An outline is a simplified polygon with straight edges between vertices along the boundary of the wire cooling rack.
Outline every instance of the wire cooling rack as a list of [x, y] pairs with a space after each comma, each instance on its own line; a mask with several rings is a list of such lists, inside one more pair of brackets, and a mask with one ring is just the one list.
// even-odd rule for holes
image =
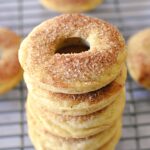
[[[127, 102], [125, 111], [124, 116], [123, 135], [121, 140], [117, 147], [117, 150], [150, 150], [150, 93], [144, 89], [140, 87], [128, 76], [127, 85], [126, 83], [127, 93]], [[22, 81], [17, 87], [8, 93], [0, 97], [0, 150], [33, 150], [32, 144], [28, 138], [26, 120], [24, 108], [24, 104], [26, 99], [26, 86]], [[126, 40], [130, 37], [129, 36], [141, 29], [150, 26], [150, 0], [105, 0], [103, 4], [87, 14], [93, 16], [104, 19], [110, 22], [119, 27], [123, 34]], [[41, 22], [59, 14], [54, 12], [47, 10], [41, 6], [38, 0], [0, 0], [0, 26], [8, 27], [15, 31], [23, 37], [25, 37], [33, 28]]]

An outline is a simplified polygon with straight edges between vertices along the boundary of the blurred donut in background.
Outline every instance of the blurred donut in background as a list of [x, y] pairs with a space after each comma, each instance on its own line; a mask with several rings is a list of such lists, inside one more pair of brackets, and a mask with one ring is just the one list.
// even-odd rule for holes
[[0, 94], [2, 94], [6, 92], [12, 88], [21, 80], [22, 76], [22, 70], [19, 64], [18, 57], [18, 50], [20, 45], [21, 39], [21, 38], [9, 29], [4, 28], [0, 28]]
[[95, 8], [98, 4], [101, 4], [103, 0], [40, 0], [41, 4], [45, 7], [49, 9], [55, 10], [55, 11], [67, 13], [80, 12], [88, 11]]
[[128, 54], [127, 63], [129, 72], [132, 78], [141, 85], [146, 88], [150, 89], [150, 28], [146, 29], [145, 29], [137, 33], [130, 38], [128, 42]]

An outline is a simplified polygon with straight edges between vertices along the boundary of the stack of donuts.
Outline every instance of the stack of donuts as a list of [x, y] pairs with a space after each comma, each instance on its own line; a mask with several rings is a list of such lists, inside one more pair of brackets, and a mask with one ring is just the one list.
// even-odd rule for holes
[[117, 29], [110, 24], [102, 20], [78, 14], [65, 14], [46, 21], [35, 28], [26, 38], [22, 43], [19, 52], [19, 59], [24, 71], [24, 78], [28, 88], [28, 95], [26, 107], [27, 111], [27, 117], [30, 139], [37, 150], [114, 150], [121, 136], [122, 116], [125, 103], [125, 88], [126, 70], [125, 61], [126, 55], [124, 39]]

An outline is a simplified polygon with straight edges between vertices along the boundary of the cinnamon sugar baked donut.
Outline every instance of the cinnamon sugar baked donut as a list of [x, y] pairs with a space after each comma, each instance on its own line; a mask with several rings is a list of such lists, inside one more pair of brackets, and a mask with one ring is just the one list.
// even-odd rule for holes
[[[48, 137], [47, 138], [43, 138], [43, 136], [41, 136], [41, 131], [39, 134], [37, 130], [35, 130], [34, 126], [33, 128], [29, 130], [29, 133], [32, 143], [34, 143], [34, 147], [38, 150], [48, 150], [52, 147], [52, 143], [50, 143]], [[116, 134], [112, 135], [112, 138], [103, 145], [101, 145], [103, 146], [97, 149], [99, 150], [114, 150], [120, 138], [122, 130], [121, 132], [121, 126], [118, 126], [118, 128], [115, 133]], [[64, 146], [60, 148], [62, 150], [66, 150], [67, 144], [67, 142], [62, 140], [61, 143], [63, 143]], [[87, 146], [88, 150], [93, 150], [94, 147], [90, 147], [92, 146], [88, 147]], [[55, 145], [58, 145], [58, 148], [56, 149], [59, 149], [59, 146], [58, 144]], [[32, 126], [32, 123], [30, 123], [30, 126]], [[55, 136], [53, 140], [54, 142], [55, 140]], [[88, 143], [86, 142], [84, 145], [85, 145]], [[73, 149], [77, 147], [75, 146], [74, 148], [73, 146]], [[110, 134], [111, 133], [107, 134], [110, 135]], [[51, 135], [50, 138], [52, 138]], [[97, 146], [96, 142], [95, 143]], [[95, 144], [90, 144], [93, 145]], [[52, 141], [51, 139], [50, 141]], [[97, 143], [99, 143], [98, 141]], [[74, 142], [73, 145], [74, 146]], [[77, 150], [76, 148], [75, 150]], [[35, 122], [34, 123], [35, 125]]]
[[123, 89], [120, 94], [115, 100], [115, 101], [108, 106], [101, 110], [93, 112], [93, 113], [85, 115], [73, 116], [66, 115], [62, 114], [57, 114], [50, 111], [47, 107], [42, 107], [35, 102], [39, 99], [34, 100], [29, 95], [27, 105], [27, 110], [33, 117], [35, 119], [43, 125], [43, 128], [47, 129], [49, 131], [53, 134], [61, 137], [68, 138], [73, 138], [77, 139], [80, 138], [89, 137], [109, 129], [115, 121], [119, 119], [122, 114], [124, 109], [125, 103], [125, 94], [124, 89]]
[[50, 150], [51, 148], [55, 150], [85, 150], [83, 149], [90, 150], [95, 150], [100, 148], [101, 147], [102, 147], [112, 139], [118, 131], [121, 132], [121, 127], [122, 125], [120, 117], [109, 129], [104, 131], [101, 133], [96, 134], [90, 137], [81, 138], [77, 139], [71, 138], [65, 138], [54, 135], [49, 131], [44, 128], [43, 127], [41, 123], [32, 117], [32, 115], [28, 112], [27, 114], [29, 130], [29, 135], [31, 139], [31, 140], [36, 148], [36, 149], [43, 150]]
[[[41, 107], [46, 107], [51, 112], [58, 114], [68, 115], [75, 116], [83, 115], [87, 115], [96, 111], [98, 111], [109, 105], [114, 101], [115, 101], [120, 94], [125, 85], [125, 81], [127, 74], [126, 66], [124, 65], [120, 73], [116, 78], [116, 79], [106, 86], [96, 91], [82, 94], [69, 94], [57, 93], [53, 93], [49, 91], [41, 89], [34, 81], [30, 81], [30, 80], [26, 74], [24, 74], [24, 79], [27, 84], [28, 91], [33, 103], [35, 100], [35, 103]], [[36, 103], [36, 102], [38, 98], [38, 103]]]
[[87, 11], [93, 9], [99, 4], [101, 4], [103, 0], [40, 0], [42, 5], [49, 9], [49, 8], [56, 11], [63, 12], [80, 12]]
[[121, 138], [122, 130], [123, 129], [119, 128], [118, 129], [115, 134], [112, 138], [113, 139], [109, 139], [111, 140], [109, 141], [99, 149], [97, 150], [116, 150], [116, 146], [120, 139]]
[[0, 28], [0, 94], [1, 94], [7, 91], [13, 87], [19, 82], [22, 77], [22, 70], [20, 65], [18, 61], [18, 50], [20, 45], [21, 39], [18, 35], [10, 30], [5, 28]]
[[[121, 69], [121, 65], [124, 63], [126, 56], [125, 45], [124, 40], [122, 36], [116, 28], [110, 24], [102, 20], [85, 16], [78, 14], [66, 14], [46, 21], [35, 28], [22, 43], [19, 52], [19, 59], [22, 66], [26, 73], [44, 89], [54, 92], [76, 94], [84, 93], [96, 90], [105, 86], [116, 78], [119, 73]], [[72, 45], [83, 45], [83, 43], [90, 48], [86, 51], [78, 53], [57, 53], [61, 48]]]
[[146, 88], [150, 89], [150, 28], [143, 30], [137, 33], [130, 38], [128, 42], [128, 52], [127, 63], [129, 72], [133, 79], [141, 85]]

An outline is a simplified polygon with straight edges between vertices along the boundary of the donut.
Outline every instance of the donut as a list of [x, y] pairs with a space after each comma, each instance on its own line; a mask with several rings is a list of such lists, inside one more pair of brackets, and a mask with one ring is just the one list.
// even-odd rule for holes
[[[49, 150], [50, 144], [47, 143], [49, 143], [48, 140], [46, 140], [41, 137], [41, 133], [36, 133], [38, 132], [34, 130], [34, 127], [32, 131], [31, 129], [29, 133], [31, 138], [32, 143], [34, 143], [35, 150], [36, 149], [45, 150]], [[119, 127], [117, 131], [116, 129], [116, 132], [113, 136], [108, 142], [98, 149], [99, 150], [114, 150], [116, 146], [116, 145], [118, 142], [120, 138], [121, 134], [121, 128]], [[90, 149], [88, 150], [92, 150], [94, 149], [90, 147]]]
[[[99, 19], [93, 18], [79, 14], [65, 14], [48, 20], [44, 22], [35, 28], [25, 39], [22, 43], [19, 52], [19, 57], [20, 63], [24, 70], [32, 80], [33, 80], [41, 87], [45, 90], [51, 91], [55, 93], [59, 93], [78, 94], [85, 93], [97, 90], [105, 86], [114, 80], [120, 72], [121, 68], [121, 65], [123, 65], [126, 57], [126, 53], [124, 40], [122, 36], [116, 28], [112, 25], [104, 21]], [[75, 53], [64, 53], [60, 50], [67, 47], [74, 46], [82, 46], [80, 45], [90, 47], [86, 51]]]
[[69, 13], [78, 12], [82, 12], [87, 11], [93, 9], [99, 4], [101, 4], [103, 0], [40, 0], [41, 4], [45, 7], [49, 9], [55, 10], [55, 11], [68, 13], [71, 12]]
[[92, 136], [96, 134], [104, 131], [111, 127], [114, 123], [122, 114], [124, 109], [125, 101], [125, 94], [124, 90], [123, 90], [117, 99], [111, 104], [105, 108], [103, 109], [87, 115], [77, 116], [67, 116], [62, 114], [60, 115], [55, 114], [49, 111], [46, 107], [42, 107], [38, 105], [37, 105], [36, 101], [38, 100], [29, 99], [27, 104], [28, 112], [39, 122], [40, 122], [44, 129], [46, 129], [51, 132], [51, 133], [60, 137], [69, 138], [83, 138]]
[[148, 28], [141, 31], [140, 31], [131, 37], [128, 42], [128, 51], [127, 64], [129, 72], [132, 78], [138, 83], [142, 86], [148, 89], [150, 89], [150, 42], [149, 44], [150, 38], [150, 28]]
[[69, 115], [73, 116], [80, 115], [86, 115], [102, 109], [112, 103], [119, 96], [121, 91], [124, 87], [127, 73], [126, 66], [124, 65], [120, 73], [114, 81], [106, 86], [96, 91], [82, 94], [69, 94], [57, 93], [53, 93], [49, 91], [41, 89], [34, 81], [30, 81], [25, 73], [24, 77], [26, 84], [27, 82], [27, 87], [29, 91], [30, 98], [33, 101], [38, 99], [38, 101], [37, 105], [41, 106], [42, 107], [46, 107], [52, 112], [58, 114]]
[[18, 50], [20, 45], [21, 39], [17, 34], [13, 32], [9, 29], [5, 28], [0, 28], [0, 58], [1, 56], [0, 63], [0, 94], [2, 94], [6, 92], [15, 86], [22, 78], [22, 70], [18, 60]]
[[32, 118], [32, 115], [29, 113], [27, 113], [29, 130], [29, 135], [31, 139], [31, 140], [35, 147], [37, 149], [41, 148], [41, 150], [46, 150], [44, 149], [50, 150], [48, 149], [63, 150], [82, 150], [84, 149], [89, 150], [98, 149], [104, 145], [114, 137], [114, 136], [118, 131], [121, 132], [121, 123], [120, 118], [107, 130], [99, 134], [94, 135], [90, 137], [86, 138], [73, 139], [69, 138], [63, 138], [52, 134], [44, 128], [42, 127], [41, 123], [36, 120], [37, 119]]
[[[50, 148], [49, 149], [49, 144], [47, 144], [48, 142], [47, 140], [43, 140], [40, 135], [42, 134], [37, 133], [34, 129], [29, 131], [31, 132], [29, 133], [32, 141], [33, 144], [34, 142], [34, 145], [35, 149], [40, 150], [49, 150]], [[118, 128], [118, 129], [112, 138], [108, 142], [98, 149], [99, 150], [114, 150], [116, 146], [116, 145], [118, 142], [120, 138], [121, 134], [121, 128]], [[90, 149], [92, 150], [92, 148]]]
[[97, 150], [115, 150], [115, 148], [120, 139], [121, 135], [121, 131], [122, 133], [121, 128], [119, 128], [116, 132], [114, 136], [113, 135], [112, 139], [109, 140], [111, 141], [109, 141], [99, 149]]
[[[40, 150], [42, 149], [47, 150], [51, 149], [51, 143], [49, 143], [48, 137], [47, 139], [43, 139], [43, 138], [39, 132], [37, 130], [35, 131], [33, 127], [29, 132], [31, 139], [32, 143], [34, 143], [34, 145], [35, 149]], [[121, 134], [121, 127], [119, 127], [111, 139], [101, 147], [97, 149], [100, 150], [114, 150], [120, 138]], [[61, 148], [57, 148], [57, 150], [61, 149], [61, 150], [65, 149], [63, 150], [67, 150], [64, 148], [63, 149]], [[73, 150], [76, 148], [74, 147], [73, 147]], [[65, 143], [63, 144], [64, 146], [65, 147]], [[51, 138], [53, 138], [52, 135]], [[31, 124], [30, 126], [32, 126]]]
[[20, 72], [17, 73], [19, 74], [15, 75], [17, 76], [12, 79], [4, 83], [0, 83], [0, 94], [4, 94], [5, 93], [11, 89], [19, 83], [19, 82], [22, 78], [23, 71], [21, 69]]

